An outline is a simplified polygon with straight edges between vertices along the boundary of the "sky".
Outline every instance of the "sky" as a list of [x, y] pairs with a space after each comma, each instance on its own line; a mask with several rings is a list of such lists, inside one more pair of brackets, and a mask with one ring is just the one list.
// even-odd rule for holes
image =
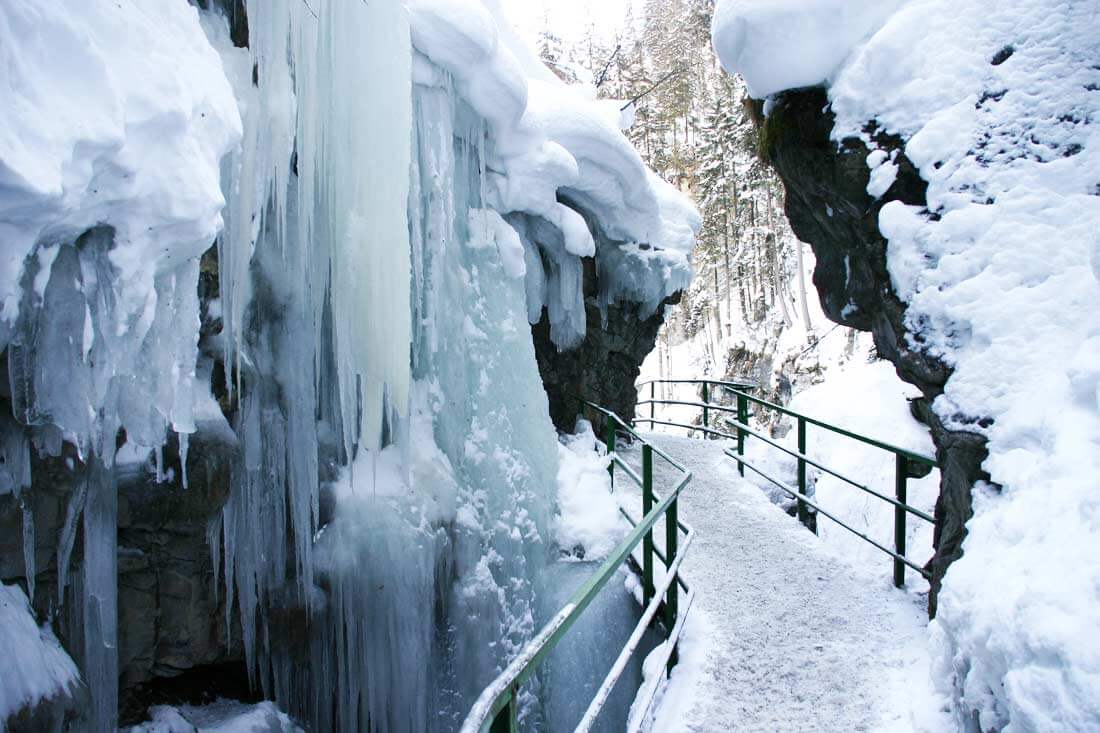
[[614, 39], [622, 25], [628, 7], [640, 0], [501, 0], [501, 4], [522, 37], [532, 42], [536, 40], [539, 32], [547, 26], [565, 41], [582, 39], [587, 24], [593, 23], [600, 35], [607, 39]]

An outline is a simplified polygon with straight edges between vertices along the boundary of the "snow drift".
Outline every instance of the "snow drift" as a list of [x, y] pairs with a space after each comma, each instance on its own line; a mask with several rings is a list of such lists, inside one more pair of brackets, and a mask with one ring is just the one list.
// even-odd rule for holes
[[19, 664], [17, 673], [11, 665], [0, 687], [0, 722], [24, 708], [31, 708], [52, 698], [75, 692], [83, 684], [75, 664], [59, 643], [48, 625], [39, 627], [34, 618], [26, 596], [20, 588], [0, 583], [0, 654], [10, 665]]

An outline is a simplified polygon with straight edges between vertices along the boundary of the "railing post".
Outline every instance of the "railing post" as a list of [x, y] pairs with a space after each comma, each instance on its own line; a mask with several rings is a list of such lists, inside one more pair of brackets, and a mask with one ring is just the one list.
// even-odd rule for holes
[[[702, 383], [702, 400], [705, 405], [709, 403], [709, 385], [705, 382]], [[703, 408], [703, 414], [702, 418], [704, 427], [709, 427], [709, 408], [705, 406]], [[704, 438], [708, 437], [704, 433]]]
[[[804, 458], [800, 457], [797, 466], [798, 488], [800, 497], [797, 501], [797, 512], [799, 520], [804, 526], [808, 523], [808, 515], [807, 506], [801, 497], [807, 495], [807, 466]], [[806, 455], [807, 444], [806, 435], [806, 420], [800, 416], [797, 421], [797, 433], [798, 451], [801, 456]]]
[[[654, 555], [654, 545], [652, 527], [644, 534], [643, 543], [643, 606], [647, 606], [654, 593], [653, 571]], [[642, 517], [647, 516], [652, 509], [654, 501], [653, 492], [653, 457], [652, 446], [643, 443], [642, 452], [642, 473], [643, 483], [642, 490], [643, 510]]]
[[[737, 420], [740, 425], [746, 425], [748, 418], [748, 407], [746, 395], [739, 391], [736, 393], [737, 407]], [[745, 440], [746, 434], [743, 428], [737, 427], [737, 452], [740, 457], [744, 457]], [[744, 477], [744, 464], [738, 460], [738, 468], [740, 476]]]
[[490, 733], [518, 733], [519, 729], [518, 722], [518, 688], [514, 687], [510, 691], [510, 696], [507, 705], [499, 711], [493, 720], [490, 729]]
[[656, 395], [656, 381], [650, 382], [651, 390], [650, 398], [651, 426], [651, 430], [655, 428], [654, 419], [655, 421]]
[[[616, 430], [617, 426], [613, 417], [608, 416], [606, 420], [605, 435], [605, 443], [608, 456], [612, 456], [616, 450]], [[611, 488], [614, 489], [615, 464], [613, 459], [609, 461], [608, 470], [611, 481]]]
[[[901, 504], [907, 504], [908, 457], [897, 453], [896, 458], [896, 499]], [[906, 554], [906, 510], [900, 506], [895, 506], [895, 552], [903, 558]], [[894, 558], [894, 585], [899, 588], [905, 585], [905, 565], [902, 561]]]
[[[678, 534], [678, 498], [674, 498], [670, 504], [665, 517], [666, 535], [665, 547], [666, 555], [666, 569], [671, 568], [677, 556]], [[676, 624], [678, 613], [678, 581], [674, 578], [668, 587], [665, 606], [665, 623], [669, 634], [671, 635]], [[673, 668], [678, 663], [678, 653], [674, 647], [668, 661], [667, 670], [670, 675]]]

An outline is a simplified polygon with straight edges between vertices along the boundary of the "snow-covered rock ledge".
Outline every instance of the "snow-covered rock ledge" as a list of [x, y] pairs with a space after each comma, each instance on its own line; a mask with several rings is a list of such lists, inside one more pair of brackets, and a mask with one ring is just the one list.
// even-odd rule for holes
[[[543, 307], [549, 308], [554, 343], [565, 349], [578, 345], [586, 333], [580, 258], [595, 257], [600, 265], [600, 305], [626, 301], [640, 303], [642, 319], [653, 315], [664, 299], [686, 287], [691, 275], [690, 256], [701, 221], [687, 197], [649, 170], [619, 128], [621, 116], [615, 101], [596, 101], [592, 88], [565, 86], [513, 33], [494, 0], [409, 0], [413, 46], [454, 79], [459, 94], [486, 123], [492, 153], [486, 163], [489, 205], [514, 225], [529, 251], [525, 273], [530, 321], [535, 325]], [[439, 83], [425, 64], [414, 64], [415, 82], [427, 85]], [[549, 224], [554, 231], [530, 222], [532, 218]]]
[[552, 418], [560, 429], [571, 430], [578, 410], [577, 395], [599, 402], [629, 418], [637, 400], [633, 385], [644, 357], [653, 347], [666, 303], [674, 301], [691, 280], [691, 254], [701, 221], [689, 199], [650, 171], [620, 129], [622, 102], [595, 99], [593, 88], [564, 85], [513, 32], [494, 0], [413, 0], [409, 4], [412, 42], [419, 53], [414, 61], [414, 82], [425, 87], [453, 83], [462, 100], [485, 122], [486, 204], [507, 220], [498, 222], [522, 244], [527, 307], [542, 379], [548, 393]]
[[[862, 149], [866, 165], [862, 180], [886, 248], [887, 284], [904, 305], [904, 331], [894, 349], [944, 364], [947, 379], [934, 395], [932, 418], [945, 426], [940, 435], [974, 433], [987, 440], [988, 456], [982, 465], [992, 482], [975, 484], [963, 553], [944, 576], [933, 633], [940, 646], [941, 683], [955, 695], [959, 720], [969, 730], [1084, 730], [1100, 727], [1100, 562], [1089, 549], [1100, 535], [1095, 492], [1090, 490], [1100, 469], [1100, 318], [1097, 262], [1100, 258], [1100, 74], [1096, 61], [1100, 18], [1095, 3], [1069, 0], [914, 0], [904, 3], [814, 1], [810, 3], [720, 0], [713, 29], [715, 47], [729, 72], [742, 73], [757, 95], [768, 96], [798, 87], [826, 85], [828, 98], [811, 111], [811, 93], [773, 99], [782, 121], [832, 119], [833, 156], [840, 161]], [[818, 218], [817, 233], [828, 230], [827, 216], [805, 210], [828, 199], [828, 184], [788, 181], [802, 195], [802, 221]], [[800, 130], [765, 122], [773, 158], [789, 153]], [[906, 200], [897, 186], [900, 163], [908, 164], [927, 188], [922, 201]], [[858, 181], [854, 166], [840, 162], [837, 180]], [[806, 107], [805, 115], [791, 116], [792, 105]]]

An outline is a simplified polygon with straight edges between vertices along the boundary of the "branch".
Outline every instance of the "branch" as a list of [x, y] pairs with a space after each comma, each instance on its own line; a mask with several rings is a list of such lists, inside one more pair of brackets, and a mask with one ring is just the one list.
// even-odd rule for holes
[[621, 112], [633, 105], [652, 92], [674, 76], [679, 75], [685, 72], [686, 68], [681, 66], [670, 71], [648, 89], [632, 98], [623, 105], [620, 109]]

